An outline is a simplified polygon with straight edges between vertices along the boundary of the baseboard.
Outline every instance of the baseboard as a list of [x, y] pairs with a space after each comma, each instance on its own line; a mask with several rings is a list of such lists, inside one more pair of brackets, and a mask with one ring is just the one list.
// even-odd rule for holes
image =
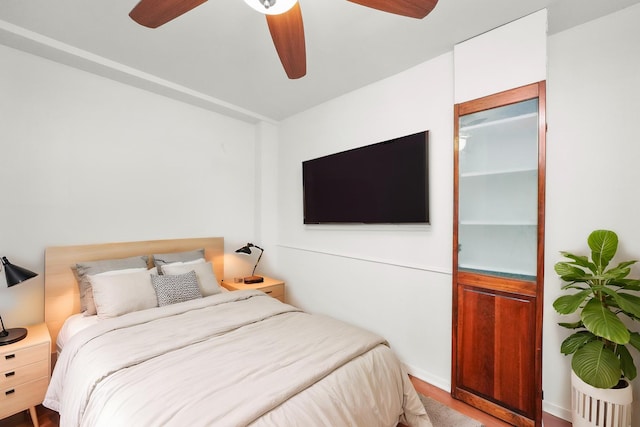
[[423, 370], [407, 364], [403, 363], [403, 365], [407, 373], [420, 380], [443, 390], [450, 394], [451, 391], [451, 384], [449, 379], [444, 379], [429, 373]]
[[543, 411], [554, 416], [570, 422], [572, 418], [571, 410], [556, 405], [548, 402], [543, 401]]

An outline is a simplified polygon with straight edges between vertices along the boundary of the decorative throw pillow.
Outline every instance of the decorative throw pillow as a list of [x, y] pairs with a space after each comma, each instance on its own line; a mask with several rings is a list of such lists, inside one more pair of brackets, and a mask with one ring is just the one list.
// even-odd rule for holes
[[178, 275], [151, 275], [151, 282], [156, 294], [159, 307], [199, 298], [202, 298], [195, 271], [191, 271], [187, 273]]
[[116, 274], [104, 274], [90, 275], [89, 278], [93, 292], [98, 318], [103, 319], [115, 317], [128, 313], [155, 307], [158, 305], [156, 295], [153, 287], [151, 284], [151, 276], [155, 269], [147, 270], [142, 271], [138, 271]]
[[190, 271], [194, 271], [196, 275], [200, 291], [203, 296], [213, 295], [221, 292], [221, 290], [214, 272], [211, 262], [206, 262], [202, 263], [191, 264], [187, 263], [177, 263], [167, 264], [163, 266], [163, 273], [169, 275], [177, 275], [186, 273]]
[[81, 311], [88, 315], [96, 315], [96, 308], [91, 287], [88, 276], [97, 274], [109, 271], [131, 269], [132, 268], [147, 268], [148, 256], [135, 256], [126, 258], [94, 261], [88, 261], [77, 263], [72, 269], [76, 278], [79, 288], [81, 307]]
[[159, 268], [160, 273], [162, 273], [161, 269], [162, 265], [179, 262], [184, 262], [195, 261], [200, 259], [204, 259], [205, 249], [199, 249], [198, 250], [179, 252], [168, 253], [158, 254], [152, 254], [153, 264]]

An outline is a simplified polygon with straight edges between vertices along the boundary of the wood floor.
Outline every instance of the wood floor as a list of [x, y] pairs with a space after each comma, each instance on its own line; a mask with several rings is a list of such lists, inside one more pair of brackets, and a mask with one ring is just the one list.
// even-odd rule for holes
[[[27, 410], [7, 418], [0, 420], [0, 427], [33, 427], [28, 409]], [[40, 405], [36, 407], [38, 415], [38, 420], [40, 427], [59, 427], [59, 415], [55, 412]]]
[[[411, 378], [412, 382], [418, 392], [442, 403], [470, 417], [482, 422], [487, 427], [510, 427], [510, 425], [494, 418], [489, 415], [451, 397], [451, 395], [445, 391], [412, 377]], [[0, 421], [0, 427], [33, 427], [28, 410]], [[41, 406], [37, 406], [37, 410], [39, 423], [41, 427], [59, 427], [59, 418], [57, 413]], [[544, 427], [570, 427], [571, 423], [546, 413], [543, 415], [544, 423]]]
[[[441, 389], [413, 377], [411, 377], [411, 381], [418, 392], [442, 403], [468, 416], [481, 422], [487, 427], [511, 427], [510, 425], [460, 401], [453, 399], [449, 393]], [[550, 414], [544, 413], [543, 418], [544, 427], [571, 427], [572, 423], [556, 417]]]

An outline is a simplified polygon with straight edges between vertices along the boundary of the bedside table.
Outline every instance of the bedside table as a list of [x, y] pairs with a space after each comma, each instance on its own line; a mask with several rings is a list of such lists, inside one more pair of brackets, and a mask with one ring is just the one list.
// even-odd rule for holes
[[45, 323], [26, 327], [28, 333], [26, 338], [18, 342], [0, 347], [0, 420], [29, 408], [33, 426], [38, 427], [38, 421], [35, 406], [42, 403], [48, 386], [50, 375], [50, 353], [51, 339]]
[[221, 283], [225, 288], [231, 291], [235, 290], [256, 289], [266, 293], [270, 296], [279, 300], [285, 303], [285, 291], [284, 289], [285, 285], [284, 281], [263, 276], [264, 280], [263, 282], [259, 283], [246, 284], [241, 282], [240, 283], [236, 283], [231, 280], [229, 281], [225, 280]]

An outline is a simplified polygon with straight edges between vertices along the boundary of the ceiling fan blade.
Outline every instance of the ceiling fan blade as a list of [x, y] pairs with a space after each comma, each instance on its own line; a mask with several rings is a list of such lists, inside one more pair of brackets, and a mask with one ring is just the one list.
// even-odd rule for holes
[[266, 15], [268, 26], [278, 55], [287, 75], [291, 79], [297, 79], [303, 77], [306, 73], [306, 53], [304, 31], [301, 11], [299, 3], [298, 2], [288, 11], [282, 14], [276, 15]]
[[139, 24], [151, 28], [156, 28], [189, 11], [207, 1], [208, 0], [141, 0], [132, 10], [128, 15]]
[[435, 7], [438, 1], [439, 0], [348, 0], [350, 1], [364, 6], [399, 15], [421, 19], [428, 15]]

